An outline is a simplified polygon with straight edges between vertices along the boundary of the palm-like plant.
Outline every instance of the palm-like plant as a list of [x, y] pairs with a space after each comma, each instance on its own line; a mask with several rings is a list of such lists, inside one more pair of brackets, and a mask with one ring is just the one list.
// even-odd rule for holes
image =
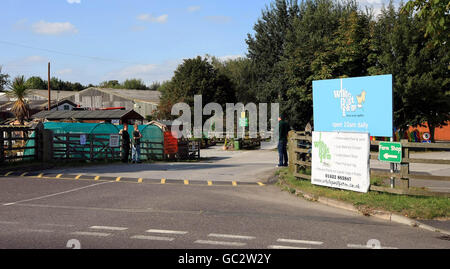
[[28, 94], [28, 90], [26, 85], [24, 76], [17, 76], [13, 81], [8, 94], [12, 97], [16, 99], [11, 109], [11, 111], [15, 114], [16, 118], [22, 126], [24, 124], [24, 120], [30, 118], [30, 107], [25, 99], [26, 95]]

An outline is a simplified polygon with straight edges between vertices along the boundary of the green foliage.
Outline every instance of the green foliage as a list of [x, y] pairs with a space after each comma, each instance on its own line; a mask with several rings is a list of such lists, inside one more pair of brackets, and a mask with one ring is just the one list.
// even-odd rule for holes
[[31, 76], [33, 77], [28, 78], [26, 82], [26, 85], [28, 89], [47, 89], [48, 86], [44, 80], [42, 80], [42, 78], [35, 76]]
[[450, 18], [449, 14], [450, 10], [450, 2], [447, 0], [411, 0], [406, 3], [402, 10], [405, 13], [410, 13], [413, 11], [417, 11], [417, 17], [425, 22], [422, 26], [422, 28], [425, 32], [425, 37], [432, 37], [434, 45], [448, 45], [449, 38], [450, 34]]
[[129, 89], [144, 90], [148, 90], [148, 88], [145, 84], [141, 79], [128, 79], [124, 81], [123, 84], [122, 83], [124, 89]]
[[134, 78], [132, 79], [128, 79], [121, 83], [120, 84], [118, 80], [113, 80], [105, 81], [99, 84], [99, 87], [102, 88], [124, 89], [145, 90], [156, 90], [155, 88], [159, 87], [158, 85], [160, 84], [156, 83], [153, 83], [151, 87], [147, 87], [145, 83], [144, 83], [142, 79], [138, 79]]
[[24, 123], [24, 120], [30, 118], [30, 108], [25, 99], [26, 95], [28, 94], [28, 90], [24, 76], [15, 77], [8, 93], [12, 97], [16, 99], [11, 109], [11, 110], [15, 115], [17, 120], [22, 124]]
[[184, 102], [193, 107], [195, 95], [202, 95], [202, 100], [203, 104], [214, 102], [224, 105], [227, 103], [234, 103], [236, 99], [233, 84], [227, 76], [219, 73], [217, 69], [209, 62], [207, 58], [197, 57], [190, 59], [185, 59], [183, 63], [175, 70], [172, 80], [161, 85], [160, 90], [162, 94], [159, 112], [159, 118], [163, 118], [168, 119], [173, 117], [170, 114], [171, 106], [179, 102]]

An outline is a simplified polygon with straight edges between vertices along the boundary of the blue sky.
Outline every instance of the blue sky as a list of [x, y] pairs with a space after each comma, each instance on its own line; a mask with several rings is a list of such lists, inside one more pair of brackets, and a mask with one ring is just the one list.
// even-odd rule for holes
[[[123, 0], [2, 0], [2, 15], [0, 19], [0, 63], [3, 67], [3, 72], [11, 75], [40, 76], [45, 79], [47, 75], [47, 64], [50, 60], [52, 67], [52, 75], [64, 80], [96, 84], [106, 80], [115, 79], [122, 81], [127, 78], [142, 78], [146, 84], [170, 79], [177, 66], [183, 59], [208, 54], [226, 59], [245, 55], [247, 50], [245, 40], [264, 8], [271, 0]], [[371, 6], [376, 11], [389, 0], [362, 0], [360, 4]]]

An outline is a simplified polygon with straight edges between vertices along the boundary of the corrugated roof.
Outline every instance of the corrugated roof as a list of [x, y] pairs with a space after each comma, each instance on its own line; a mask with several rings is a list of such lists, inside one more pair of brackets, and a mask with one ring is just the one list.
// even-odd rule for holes
[[161, 92], [157, 91], [145, 90], [120, 89], [106, 88], [97, 88], [91, 87], [93, 88], [88, 88], [82, 91], [90, 90], [88, 89], [93, 89], [119, 96], [120, 97], [136, 101], [150, 102], [152, 103], [159, 104], [161, 96]]
[[[54, 100], [60, 99], [58, 100], [60, 100], [71, 96], [77, 93], [76, 91], [58, 91], [52, 90], [51, 93], [51, 99]], [[28, 95], [35, 95], [48, 99], [48, 90], [32, 89], [30, 89]]]
[[94, 110], [92, 111], [42, 111], [32, 116], [32, 118], [39, 118], [52, 120], [69, 119], [73, 118], [74, 119], [119, 119], [129, 114], [135, 117], [134, 119], [143, 119], [143, 117], [139, 114], [133, 110]]

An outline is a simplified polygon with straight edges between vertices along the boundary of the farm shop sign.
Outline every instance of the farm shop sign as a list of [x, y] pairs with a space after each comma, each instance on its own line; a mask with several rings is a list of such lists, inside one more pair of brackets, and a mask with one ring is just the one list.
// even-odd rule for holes
[[313, 97], [314, 131], [341, 132], [357, 132], [368, 133], [372, 136], [392, 137], [393, 129], [392, 75], [376, 76], [313, 81]]
[[311, 180], [312, 184], [361, 192], [368, 192], [370, 184], [369, 159], [370, 147], [370, 141], [368, 133], [321, 132], [313, 132], [312, 143], [312, 169]]

